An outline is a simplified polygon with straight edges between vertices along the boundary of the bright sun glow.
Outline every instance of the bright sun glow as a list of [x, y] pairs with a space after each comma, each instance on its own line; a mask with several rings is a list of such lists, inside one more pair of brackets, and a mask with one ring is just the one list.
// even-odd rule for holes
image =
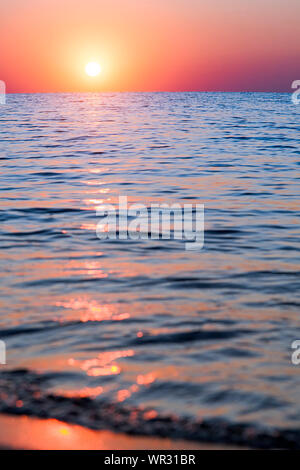
[[86, 74], [92, 77], [94, 77], [98, 75], [101, 71], [101, 67], [100, 67], [99, 63], [95, 62], [91, 62], [87, 64], [85, 68]]

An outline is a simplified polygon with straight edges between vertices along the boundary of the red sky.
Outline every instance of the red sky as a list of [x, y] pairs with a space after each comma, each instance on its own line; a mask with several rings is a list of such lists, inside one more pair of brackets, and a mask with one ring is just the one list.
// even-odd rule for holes
[[[0, 2], [0, 79], [6, 82], [8, 92], [116, 91], [291, 91], [292, 80], [300, 79], [300, 42], [299, 38], [300, 0], [11, 0]], [[85, 64], [93, 60], [98, 61], [102, 67], [102, 74], [95, 78], [90, 78], [84, 73]]]

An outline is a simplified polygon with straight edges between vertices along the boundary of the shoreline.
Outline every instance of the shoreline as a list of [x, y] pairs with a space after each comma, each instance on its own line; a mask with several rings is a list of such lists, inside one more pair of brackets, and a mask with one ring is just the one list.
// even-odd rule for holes
[[116, 433], [108, 430], [96, 431], [77, 425], [67, 423], [54, 419], [42, 419], [23, 415], [21, 416], [13, 416], [4, 414], [0, 414], [0, 450], [227, 450], [240, 449], [246, 449], [241, 447], [218, 444], [202, 443], [156, 437], [133, 436], [122, 433]]

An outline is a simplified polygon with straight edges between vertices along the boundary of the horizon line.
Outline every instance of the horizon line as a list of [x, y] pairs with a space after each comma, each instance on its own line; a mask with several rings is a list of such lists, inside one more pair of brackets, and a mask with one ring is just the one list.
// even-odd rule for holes
[[264, 90], [264, 91], [257, 90], [253, 91], [247, 90], [174, 90], [170, 91], [166, 90], [138, 90], [132, 91], [120, 90], [118, 91], [29, 91], [31, 92], [25, 91], [6, 92], [6, 95], [23, 94], [74, 94], [78, 93], [85, 94], [101, 94], [124, 93], [177, 93], [273, 93], [280, 94], [284, 93], [288, 94], [293, 93], [294, 90], [288, 91], [277, 91], [273, 90], [269, 91]]

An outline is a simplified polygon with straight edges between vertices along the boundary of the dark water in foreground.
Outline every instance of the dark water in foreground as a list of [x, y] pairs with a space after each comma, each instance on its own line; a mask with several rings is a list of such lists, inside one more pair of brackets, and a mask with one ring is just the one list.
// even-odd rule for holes
[[[271, 436], [287, 436], [286, 429], [298, 430], [300, 422], [300, 367], [291, 364], [291, 342], [300, 338], [299, 225], [299, 143], [300, 107], [292, 104], [289, 94], [213, 93], [63, 94], [9, 95], [6, 106], [0, 108], [0, 184], [1, 194], [0, 231], [1, 297], [0, 338], [6, 342], [8, 365], [0, 373], [0, 410], [15, 413], [28, 413], [70, 420], [92, 427], [112, 427], [119, 430], [228, 441], [236, 434], [247, 443], [263, 425]], [[127, 195], [129, 202], [205, 203], [205, 246], [201, 252], [186, 252], [183, 243], [175, 240], [121, 241], [101, 241], [95, 236], [96, 206], [104, 202], [115, 204], [119, 195]], [[296, 442], [299, 438], [296, 433], [289, 439]]]

